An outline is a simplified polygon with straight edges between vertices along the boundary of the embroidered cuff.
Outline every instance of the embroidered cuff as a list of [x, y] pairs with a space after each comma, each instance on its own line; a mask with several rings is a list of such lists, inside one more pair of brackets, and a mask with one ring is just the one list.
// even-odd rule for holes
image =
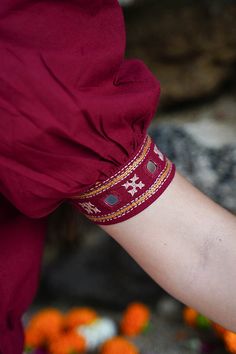
[[128, 160], [126, 164], [119, 169], [116, 173], [104, 181], [95, 183], [93, 186], [76, 196], [71, 197], [70, 202], [84, 214], [89, 219], [95, 223], [105, 225], [114, 224], [128, 219], [142, 211], [162, 194], [174, 177], [176, 169], [175, 164], [168, 159], [158, 148], [149, 135], [147, 134], [141, 147], [137, 153]]

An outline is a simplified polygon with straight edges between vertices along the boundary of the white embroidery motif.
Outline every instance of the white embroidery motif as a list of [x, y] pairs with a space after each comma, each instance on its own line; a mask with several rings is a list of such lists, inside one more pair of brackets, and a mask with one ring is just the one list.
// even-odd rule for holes
[[164, 161], [164, 157], [160, 150], [158, 149], [156, 145], [154, 147], [154, 151], [157, 155], [158, 153], [159, 158], [163, 161]]
[[89, 215], [90, 214], [101, 212], [97, 207], [90, 202], [86, 202], [82, 203], [79, 203], [86, 211]]
[[140, 189], [144, 187], [146, 185], [141, 182], [143, 181], [141, 181], [138, 183], [135, 182], [140, 178], [135, 174], [130, 180], [131, 181], [127, 181], [126, 183], [121, 186], [124, 186], [127, 190], [130, 186], [131, 187], [133, 188], [127, 192], [133, 196], [137, 191], [137, 188], [141, 188]]

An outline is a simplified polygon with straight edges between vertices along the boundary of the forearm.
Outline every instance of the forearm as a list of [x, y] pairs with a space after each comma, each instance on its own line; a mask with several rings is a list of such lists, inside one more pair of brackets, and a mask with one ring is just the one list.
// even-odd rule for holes
[[194, 308], [211, 319], [231, 330], [236, 332], [236, 220], [235, 216], [214, 202], [195, 187], [176, 171], [176, 175], [170, 185], [156, 201], [142, 212], [126, 221], [114, 225], [102, 226], [117, 242], [123, 246], [126, 250], [154, 280], [168, 292], [184, 303]]

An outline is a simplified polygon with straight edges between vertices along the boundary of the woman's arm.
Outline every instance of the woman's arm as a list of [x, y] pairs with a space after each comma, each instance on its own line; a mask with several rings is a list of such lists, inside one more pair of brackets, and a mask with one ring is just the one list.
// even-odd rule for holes
[[194, 186], [176, 170], [173, 181], [162, 195], [153, 203], [143, 211], [128, 220], [112, 225], [100, 226], [114, 238], [160, 286], [183, 303], [194, 308], [209, 318], [232, 331], [236, 331], [236, 217], [228, 211], [217, 204]]

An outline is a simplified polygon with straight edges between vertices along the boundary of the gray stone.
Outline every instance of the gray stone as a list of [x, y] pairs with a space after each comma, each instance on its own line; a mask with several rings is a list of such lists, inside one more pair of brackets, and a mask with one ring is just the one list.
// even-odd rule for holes
[[191, 118], [187, 120], [188, 113], [181, 111], [180, 113], [162, 117], [161, 121], [155, 121], [150, 127], [149, 132], [161, 150], [175, 163], [178, 170], [185, 177], [193, 184], [217, 203], [236, 214], [236, 190], [235, 186], [236, 176], [236, 127], [235, 120], [217, 117], [218, 112], [223, 112], [222, 106], [226, 112], [232, 110], [235, 112], [236, 104], [232, 105], [232, 101], [227, 98], [220, 104], [217, 102], [209, 106], [190, 111]]

